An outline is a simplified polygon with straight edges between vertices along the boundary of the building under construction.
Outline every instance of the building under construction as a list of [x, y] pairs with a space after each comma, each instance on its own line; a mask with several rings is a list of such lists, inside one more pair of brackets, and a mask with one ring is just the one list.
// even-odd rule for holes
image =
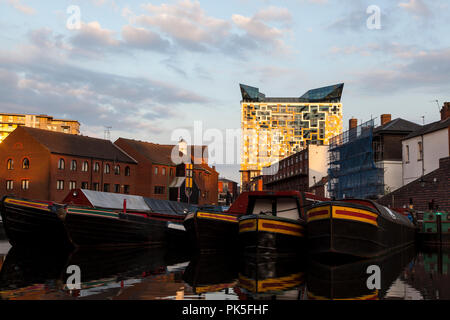
[[380, 118], [380, 125], [375, 128], [375, 119], [358, 126], [357, 119], [350, 119], [348, 131], [331, 139], [329, 148], [329, 188], [330, 196], [337, 199], [348, 198], [366, 198], [377, 199], [401, 187], [402, 183], [402, 140], [412, 132], [417, 130], [422, 126], [400, 118], [392, 120], [391, 114], [383, 114]]
[[352, 128], [340, 135], [334, 137], [330, 140], [329, 159], [329, 188], [330, 196], [335, 199], [352, 198], [373, 198], [375, 199], [384, 194], [384, 169], [376, 164], [374, 160], [373, 139], [374, 119], [359, 126]]

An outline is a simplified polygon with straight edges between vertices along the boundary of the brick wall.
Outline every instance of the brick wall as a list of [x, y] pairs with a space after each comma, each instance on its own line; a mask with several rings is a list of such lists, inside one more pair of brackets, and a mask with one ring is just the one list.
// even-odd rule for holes
[[446, 158], [440, 159], [440, 168], [423, 177], [424, 183], [421, 183], [419, 179], [412, 182], [378, 200], [381, 204], [397, 208], [408, 207], [411, 201], [415, 210], [429, 210], [429, 203], [434, 202], [435, 206], [438, 206], [440, 211], [450, 211], [450, 157]]

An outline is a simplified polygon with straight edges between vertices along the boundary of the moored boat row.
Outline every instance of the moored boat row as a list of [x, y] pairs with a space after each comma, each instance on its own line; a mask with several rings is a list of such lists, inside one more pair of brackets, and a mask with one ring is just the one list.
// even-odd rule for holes
[[239, 252], [252, 255], [295, 255], [308, 252], [314, 255], [367, 258], [380, 256], [409, 245], [415, 242], [416, 227], [410, 220], [401, 214], [370, 200], [349, 200], [333, 201], [298, 192], [250, 192], [242, 195], [228, 211], [220, 213], [198, 211], [187, 216], [184, 223], [194, 246], [201, 253], [225, 250]]

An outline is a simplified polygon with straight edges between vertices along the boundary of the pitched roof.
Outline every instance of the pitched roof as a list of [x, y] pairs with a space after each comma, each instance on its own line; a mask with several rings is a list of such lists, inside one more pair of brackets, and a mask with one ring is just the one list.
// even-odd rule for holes
[[[178, 146], [176, 145], [164, 145], [141, 141], [123, 138], [119, 138], [116, 142], [121, 141], [127, 144], [137, 152], [139, 153], [151, 162], [159, 164], [176, 165], [172, 160], [172, 153], [175, 147], [177, 150]], [[191, 150], [191, 156], [195, 156], [198, 152], [202, 157], [207, 147], [208, 146], [190, 146]]]
[[399, 118], [396, 119], [391, 121], [385, 124], [374, 129], [374, 133], [389, 132], [402, 132], [407, 133], [415, 131], [420, 129], [422, 126], [418, 124]]
[[111, 141], [84, 136], [56, 132], [22, 126], [15, 130], [23, 130], [48, 149], [52, 153], [99, 159], [130, 163], [136, 163], [136, 161], [112, 143]]
[[411, 133], [402, 140], [404, 140], [412, 138], [430, 133], [450, 127], [450, 118], [447, 118], [447, 119], [434, 122], [427, 125], [421, 126], [421, 128]]

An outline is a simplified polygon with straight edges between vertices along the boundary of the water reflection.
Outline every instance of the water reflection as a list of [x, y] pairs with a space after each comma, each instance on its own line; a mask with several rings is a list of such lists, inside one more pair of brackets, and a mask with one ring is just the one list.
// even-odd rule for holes
[[[57, 252], [33, 248], [10, 248], [0, 241], [0, 299], [167, 299], [262, 300], [353, 299], [405, 299], [410, 300], [433, 299], [450, 299], [450, 250], [417, 251], [412, 247], [378, 259], [333, 263], [302, 258], [245, 257], [216, 255], [189, 257], [184, 253], [160, 248], [149, 248], [118, 250], [81, 250], [73, 252]], [[367, 268], [371, 265], [379, 265], [381, 272], [381, 290], [372, 290], [367, 288]], [[81, 290], [69, 290], [66, 284], [68, 276], [67, 267], [71, 265], [78, 265], [81, 270]]]

